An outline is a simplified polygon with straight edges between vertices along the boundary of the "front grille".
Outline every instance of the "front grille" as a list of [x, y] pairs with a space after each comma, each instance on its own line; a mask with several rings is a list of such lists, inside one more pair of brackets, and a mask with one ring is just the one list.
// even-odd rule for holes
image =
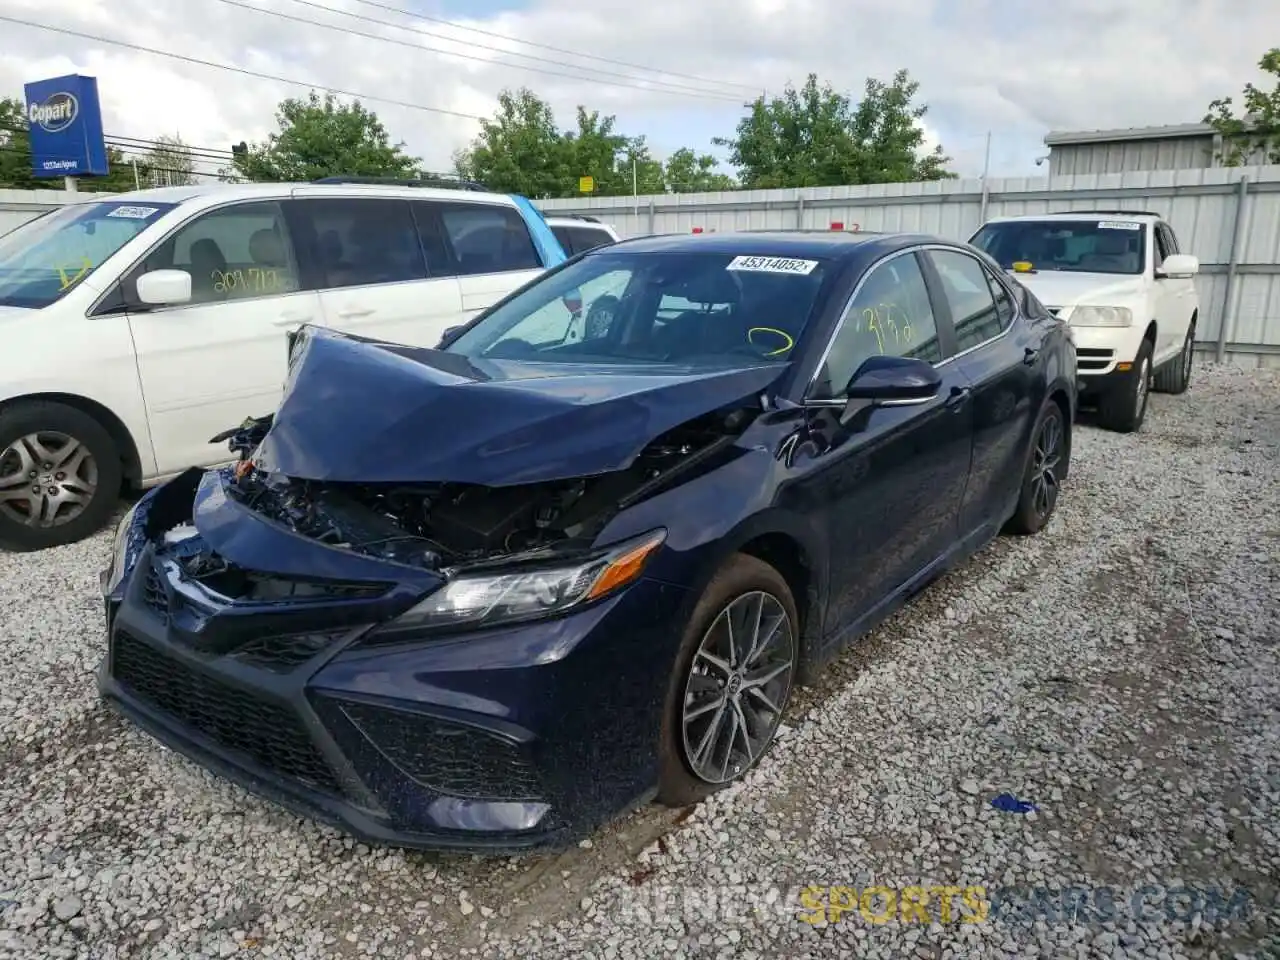
[[525, 746], [472, 727], [452, 723], [414, 713], [342, 700], [341, 711], [392, 763], [413, 780], [430, 789], [454, 797], [503, 801], [539, 800], [543, 795], [539, 777]]
[[160, 575], [153, 565], [148, 565], [143, 585], [142, 598], [145, 606], [163, 621], [168, 621], [168, 597]]
[[335, 794], [341, 791], [335, 775], [305, 731], [298, 717], [291, 710], [262, 700], [179, 663], [122, 630], [115, 633], [110, 669], [115, 679], [141, 701], [196, 730], [228, 750], [286, 777], [298, 780], [318, 790]]
[[285, 673], [306, 662], [346, 635], [342, 632], [334, 633], [306, 633], [276, 636], [266, 636], [254, 638], [234, 652], [233, 656], [242, 662], [278, 673]]

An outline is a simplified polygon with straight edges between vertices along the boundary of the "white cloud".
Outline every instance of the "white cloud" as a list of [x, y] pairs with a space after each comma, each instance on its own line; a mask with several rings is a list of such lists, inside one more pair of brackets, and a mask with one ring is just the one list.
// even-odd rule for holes
[[[286, 0], [243, 0], [263, 8], [411, 43], [463, 52], [479, 60], [464, 60], [288, 21], [214, 0], [0, 0], [0, 13], [310, 82], [468, 114], [488, 115], [500, 88], [526, 85], [551, 100], [563, 125], [570, 123], [577, 103], [617, 115], [622, 131], [646, 135], [660, 153], [686, 144], [706, 150], [713, 135], [731, 133], [742, 100], [813, 73], [856, 97], [867, 75], [888, 79], [897, 68], [909, 68], [930, 108], [925, 122], [929, 145], [940, 142], [964, 172], [979, 172], [988, 129], [993, 133], [993, 172], [1026, 172], [1048, 129], [1101, 128], [1198, 120], [1213, 97], [1236, 92], [1253, 72], [1275, 19], [1269, 5], [1227, 0], [1061, 0], [1050, 7], [1019, 7], [993, 0], [923, 0], [912, 5], [888, 0], [685, 0], [594, 0], [529, 0], [528, 7], [462, 23], [571, 50], [742, 85], [736, 86], [665, 75], [664, 83], [696, 88], [702, 98], [605, 85], [596, 70], [625, 75], [641, 86], [643, 70], [563, 55], [391, 14], [351, 0], [316, 0], [329, 7], [397, 23], [385, 28]], [[0, 22], [7, 55], [0, 63], [0, 93], [19, 94], [23, 82], [74, 70], [98, 76], [108, 133], [143, 138], [178, 132], [191, 144], [227, 149], [233, 141], [262, 138], [272, 128], [278, 100], [306, 90]], [[394, 135], [433, 168], [442, 168], [479, 128], [473, 120], [368, 101]], [[517, 50], [555, 62], [525, 64], [579, 79], [513, 69], [514, 58], [483, 47]], [[417, 0], [385, 0], [392, 5], [435, 11]]]

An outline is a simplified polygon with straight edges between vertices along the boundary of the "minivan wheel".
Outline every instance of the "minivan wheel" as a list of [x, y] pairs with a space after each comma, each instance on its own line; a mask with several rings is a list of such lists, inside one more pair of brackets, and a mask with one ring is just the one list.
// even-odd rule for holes
[[99, 530], [107, 521], [120, 495], [123, 464], [109, 432], [90, 415], [73, 407], [53, 402], [26, 402], [0, 411], [0, 548], [16, 551], [29, 551], [76, 542]]
[[798, 618], [794, 600], [785, 580], [775, 569], [752, 556], [736, 554], [709, 583], [686, 628], [667, 694], [661, 738], [659, 801], [673, 806], [694, 803], [745, 774], [759, 761], [775, 737], [790, 696], [798, 664], [799, 642]]

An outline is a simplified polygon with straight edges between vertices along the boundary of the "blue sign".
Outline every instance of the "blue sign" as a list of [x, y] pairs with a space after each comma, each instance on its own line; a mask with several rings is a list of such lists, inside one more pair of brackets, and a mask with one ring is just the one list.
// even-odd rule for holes
[[79, 75], [70, 75], [25, 84], [25, 99], [34, 177], [105, 176], [109, 171], [96, 78]]

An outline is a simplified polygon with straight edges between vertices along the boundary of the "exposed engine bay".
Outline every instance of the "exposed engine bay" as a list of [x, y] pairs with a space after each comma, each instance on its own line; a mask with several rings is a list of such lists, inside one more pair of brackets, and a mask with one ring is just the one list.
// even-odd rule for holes
[[323, 482], [295, 479], [260, 469], [251, 458], [273, 423], [271, 416], [252, 419], [210, 441], [224, 441], [240, 457], [229, 492], [247, 506], [294, 531], [319, 542], [387, 560], [434, 569], [480, 562], [546, 550], [572, 549], [588, 545], [615, 514], [675, 483], [718, 465], [731, 455], [733, 443], [760, 410], [744, 406], [698, 417], [649, 442], [625, 469], [589, 477], [507, 486], [487, 486], [460, 483], [374, 484]]

